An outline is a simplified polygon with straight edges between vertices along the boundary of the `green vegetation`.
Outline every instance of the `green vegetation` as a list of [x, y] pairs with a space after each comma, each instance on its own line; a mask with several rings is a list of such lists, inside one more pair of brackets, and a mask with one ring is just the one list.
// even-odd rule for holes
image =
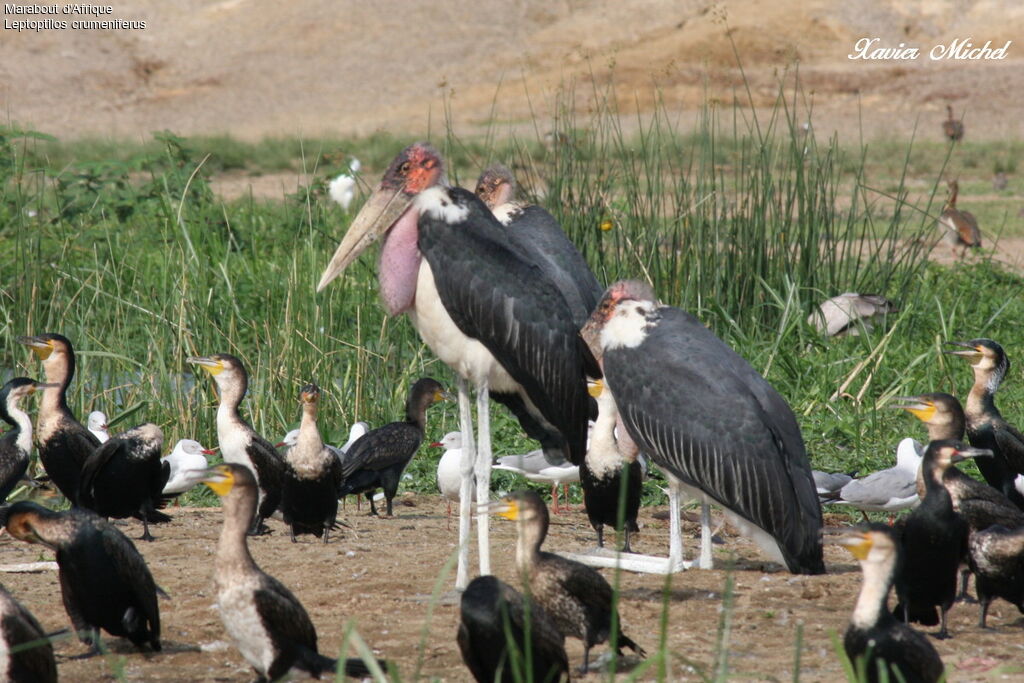
[[[899, 437], [924, 433], [911, 417], [880, 408], [891, 395], [941, 390], [964, 395], [972, 376], [962, 361], [939, 354], [941, 340], [989, 336], [1000, 341], [1014, 360], [1022, 347], [1023, 280], [981, 253], [949, 268], [927, 262], [945, 189], [943, 177], [959, 169], [962, 203], [978, 215], [987, 240], [1017, 224], [1014, 174], [1022, 146], [885, 142], [862, 147], [805, 135], [781, 107], [771, 119], [744, 126], [750, 112], [708, 112], [692, 135], [676, 132], [663, 109], [626, 134], [607, 104], [583, 121], [567, 105], [550, 125], [538, 123], [535, 138], [437, 139], [456, 180], [468, 185], [492, 159], [512, 164], [525, 189], [556, 214], [602, 280], [648, 278], [666, 302], [692, 311], [763, 372], [795, 407], [816, 468], [865, 471], [888, 465]], [[320, 423], [330, 441], [342, 442], [351, 422], [363, 418], [375, 426], [401, 417], [408, 385], [424, 374], [452, 383], [452, 374], [423, 346], [406, 318], [387, 319], [377, 302], [374, 258], [365, 256], [319, 296], [314, 284], [351, 218], [326, 197], [325, 184], [356, 156], [363, 162], [363, 194], [407, 140], [385, 136], [348, 140], [269, 140], [250, 145], [226, 138], [183, 138], [164, 132], [145, 142], [61, 142], [39, 133], [0, 129], [0, 375], [40, 373], [14, 336], [58, 330], [73, 340], [81, 360], [70, 402], [79, 415], [102, 408], [119, 428], [147, 419], [162, 425], [169, 442], [188, 436], [214, 445], [214, 391], [207, 377], [193, 378], [186, 356], [226, 351], [242, 357], [252, 377], [244, 410], [257, 429], [274, 439], [298, 422], [297, 387], [314, 379], [325, 389]], [[900, 304], [886, 328], [853, 339], [823, 340], [804, 322], [815, 303], [842, 291], [879, 292]], [[211, 189], [211, 178], [221, 171], [268, 172], [283, 169], [311, 173], [311, 183], [281, 201], [245, 197], [223, 202]], [[496, 453], [523, 452], [533, 447], [502, 409], [493, 410]], [[408, 488], [433, 492], [436, 454], [424, 449], [409, 469]], [[999, 397], [1007, 417], [1020, 422], [1021, 376], [1015, 367]], [[431, 412], [430, 438], [458, 428], [455, 403]], [[971, 194], [992, 194], [988, 179], [999, 169], [1010, 173], [1010, 186], [995, 201], [970, 204]], [[497, 472], [497, 488], [516, 486], [515, 477]], [[213, 495], [196, 491], [189, 501], [213, 504]], [[663, 499], [655, 483], [648, 483], [647, 502]]]

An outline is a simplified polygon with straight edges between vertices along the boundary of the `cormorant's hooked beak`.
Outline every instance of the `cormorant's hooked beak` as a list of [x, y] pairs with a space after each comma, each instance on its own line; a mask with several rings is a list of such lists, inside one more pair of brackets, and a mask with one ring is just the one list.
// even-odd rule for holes
[[963, 448], [958, 448], [952, 457], [952, 462], [957, 463], [969, 458], [982, 457], [990, 457], [994, 455], [993, 451], [989, 449], [984, 449], [972, 447], [965, 447]]
[[953, 355], [974, 359], [981, 356], [981, 352], [977, 346], [968, 342], [956, 341], [946, 341], [945, 344], [964, 348], [964, 350], [959, 350], [953, 349], [947, 350], [943, 350], [943, 353]]
[[190, 357], [185, 360], [191, 364], [197, 365], [208, 372], [212, 375], [216, 375], [223, 371], [224, 367], [221, 361], [213, 358], [205, 357]]
[[19, 336], [15, 340], [21, 344], [29, 347], [36, 355], [39, 360], [46, 360], [50, 355], [54, 348], [51, 340], [44, 339], [36, 336]]
[[317, 286], [317, 292], [321, 291], [367, 248], [387, 232], [412, 204], [415, 195], [404, 192], [402, 187], [392, 188], [381, 183], [365, 203], [359, 213], [353, 220], [342, 241], [322, 275]]
[[485, 511], [491, 514], [496, 514], [507, 519], [514, 521], [518, 519], [519, 515], [519, 506], [516, 500], [510, 498], [506, 498], [501, 500], [488, 503], [482, 503], [479, 507], [480, 511]]
[[873, 545], [873, 540], [871, 534], [867, 532], [852, 532], [834, 539], [826, 539], [828, 543], [844, 546], [857, 560], [862, 560], [866, 559]]
[[587, 380], [587, 390], [589, 395], [594, 398], [598, 398], [602, 395], [604, 388], [603, 380]]
[[190, 475], [194, 474], [197, 478], [197, 481], [205, 484], [219, 496], [226, 496], [231, 490], [234, 484], [234, 476], [230, 469], [223, 465], [219, 465], [207, 469], [189, 470]]
[[445, 400], [455, 400], [456, 397], [450, 392], [446, 390], [441, 390], [435, 392], [433, 399], [434, 403], [438, 403]]
[[922, 401], [919, 397], [913, 396], [908, 397], [893, 397], [890, 407], [905, 410], [913, 415], [923, 422], [927, 422], [932, 418], [936, 411], [936, 406], [932, 403]]

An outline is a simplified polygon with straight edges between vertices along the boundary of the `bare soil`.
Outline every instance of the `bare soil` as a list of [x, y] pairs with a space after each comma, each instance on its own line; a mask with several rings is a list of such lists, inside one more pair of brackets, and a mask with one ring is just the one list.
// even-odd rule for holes
[[[336, 654], [350, 621], [379, 656], [387, 659], [410, 681], [421, 662], [420, 675], [433, 680], [471, 681], [454, 643], [459, 609], [452, 603], [438, 604], [430, 616], [430, 597], [444, 566], [455, 553], [457, 532], [447, 528], [444, 503], [438, 497], [407, 494], [392, 519], [370, 518], [350, 505], [342, 517], [351, 527], [326, 546], [306, 536], [293, 546], [282, 524], [272, 521], [273, 535], [249, 541], [260, 566], [286, 584], [303, 602], [318, 630], [321, 651]], [[55, 646], [62, 681], [110, 681], [120, 666], [127, 680], [168, 681], [251, 681], [253, 672], [227, 640], [213, 603], [212, 566], [221, 520], [220, 509], [173, 509], [174, 522], [157, 528], [155, 543], [136, 542], [157, 581], [172, 597], [160, 602], [164, 652], [140, 652], [124, 639], [106, 639], [111, 655], [75, 660], [85, 647], [67, 638]], [[728, 654], [730, 672], [746, 680], [792, 680], [798, 626], [802, 624], [801, 681], [841, 681], [842, 669], [833, 647], [832, 634], [844, 631], [860, 584], [860, 572], [845, 550], [827, 547], [827, 576], [792, 576], [766, 560], [752, 543], [725, 528], [719, 533], [726, 543], [715, 546], [716, 562], [720, 568], [735, 560]], [[672, 655], [672, 680], [700, 680], [694, 671], [713, 668], [727, 576], [725, 569], [693, 570], [674, 576], [669, 587], [667, 643]], [[977, 606], [958, 604], [951, 612], [951, 640], [933, 641], [943, 657], [951, 681], [1021, 680], [1022, 621], [1015, 607], [998, 601], [990, 612], [988, 632], [977, 628]], [[621, 573], [622, 602], [620, 608], [625, 631], [649, 651], [657, 651], [666, 585], [664, 577]], [[27, 574], [4, 573], [0, 579], [51, 631], [70, 625], [61, 603], [56, 571]], [[584, 551], [596, 542], [581, 510], [554, 517], [546, 549]], [[514, 524], [496, 519], [491, 523], [494, 573], [512, 582]], [[655, 555], [667, 553], [667, 523], [652, 516], [663, 507], [642, 510], [642, 531], [634, 550]], [[54, 559], [49, 551], [5, 538], [0, 539], [2, 564]], [[566, 641], [571, 661], [577, 666], [583, 656], [579, 641]], [[695, 553], [697, 527], [688, 524], [687, 554]], [[140, 536], [141, 526], [132, 521], [121, 528], [131, 537]], [[453, 574], [439, 584], [444, 593], [452, 588]]]

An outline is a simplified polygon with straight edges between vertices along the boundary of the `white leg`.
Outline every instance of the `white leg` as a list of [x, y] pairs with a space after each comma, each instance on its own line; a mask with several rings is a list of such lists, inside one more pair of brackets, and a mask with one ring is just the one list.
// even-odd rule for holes
[[699, 561], [698, 565], [700, 569], [713, 569], [712, 548], [712, 531], [710, 521], [710, 505], [705, 499], [701, 503], [701, 545]]
[[[476, 458], [476, 481], [477, 499], [480, 504], [488, 503], [491, 472], [492, 456], [489, 421], [489, 388], [485, 385], [477, 388], [477, 420], [479, 432], [479, 440]], [[488, 510], [482, 510], [478, 515], [477, 531], [479, 546], [479, 562], [481, 575], [490, 575], [489, 532], [489, 514]]]
[[670, 551], [669, 555], [670, 569], [673, 572], [688, 568], [690, 563], [685, 562], [682, 538], [681, 515], [681, 501], [683, 494], [678, 481], [670, 474], [666, 473], [669, 483], [670, 527]]
[[473, 431], [472, 410], [468, 382], [460, 378], [458, 382], [458, 394], [460, 421], [463, 444], [460, 465], [461, 476], [459, 514], [459, 550], [456, 583], [456, 590], [463, 590], [469, 584], [469, 559], [473, 490], [473, 472], [476, 456]]

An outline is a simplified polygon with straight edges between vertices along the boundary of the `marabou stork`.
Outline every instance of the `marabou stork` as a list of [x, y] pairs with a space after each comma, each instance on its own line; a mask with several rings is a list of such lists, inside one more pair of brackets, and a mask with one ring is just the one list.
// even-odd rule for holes
[[723, 507], [738, 526], [793, 573], [824, 573], [821, 510], [799, 427], [789, 405], [749, 364], [689, 313], [658, 303], [651, 288], [637, 281], [620, 281], [609, 288], [585, 328], [584, 337], [599, 333], [606, 384], [612, 391], [629, 436], [652, 460], [683, 483], [695, 488]]
[[[456, 587], [467, 585], [469, 519], [472, 483], [467, 477], [475, 461], [477, 496], [483, 502], [489, 494], [491, 455], [488, 395], [511, 396], [523, 407], [516, 417], [529, 416], [527, 433], [544, 430], [543, 445], [578, 463], [584, 458], [589, 404], [585, 375], [598, 376], [594, 361], [580, 342], [572, 313], [559, 289], [529, 257], [510, 242], [507, 231], [472, 192], [446, 186], [442, 157], [427, 143], [415, 143], [398, 154], [350, 227], [317, 285], [319, 292], [371, 244], [383, 236], [379, 272], [382, 301], [389, 314], [407, 313], [427, 345], [459, 375], [460, 428], [464, 438], [463, 487], [460, 497], [460, 559]], [[488, 522], [486, 512], [479, 513], [480, 573], [489, 573]], [[476, 388], [479, 450], [473, 440], [470, 385]]]

